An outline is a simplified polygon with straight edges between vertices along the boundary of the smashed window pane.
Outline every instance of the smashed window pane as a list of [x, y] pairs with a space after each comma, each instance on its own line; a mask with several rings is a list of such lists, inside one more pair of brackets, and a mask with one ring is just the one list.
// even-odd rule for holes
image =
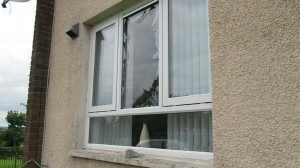
[[158, 69], [158, 61], [159, 57], [158, 50], [159, 46], [158, 41], [159, 41], [158, 36], [158, 18], [159, 20], [158, 11], [158, 4], [154, 4], [131, 15], [125, 18], [124, 19], [123, 47], [122, 64], [122, 97], [121, 104], [122, 108], [136, 108], [154, 106], [158, 106], [158, 90], [159, 86], [158, 77], [159, 72]]

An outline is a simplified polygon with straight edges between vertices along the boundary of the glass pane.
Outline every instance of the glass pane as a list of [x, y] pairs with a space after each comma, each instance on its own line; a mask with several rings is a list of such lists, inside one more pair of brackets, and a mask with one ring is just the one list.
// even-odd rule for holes
[[212, 152], [212, 114], [209, 110], [208, 112], [199, 112], [181, 113], [167, 114], [145, 115], [118, 117], [98, 117], [90, 119], [90, 128], [89, 143], [127, 146], [131, 146], [153, 148], [177, 150], [195, 151]]
[[169, 0], [169, 97], [177, 97], [193, 95], [210, 93], [209, 61], [208, 34], [209, 36], [208, 28], [207, 5], [207, 0]]
[[112, 104], [113, 87], [114, 69], [114, 55], [116, 51], [115, 50], [115, 26], [114, 24], [101, 30], [96, 33], [95, 56], [94, 74], [93, 93], [93, 98], [92, 105], [94, 106], [107, 105]]
[[89, 143], [98, 144], [120, 145], [122, 145], [131, 146], [132, 140], [131, 134], [132, 128], [132, 118], [131, 116], [127, 116], [125, 117], [115, 117], [95, 118], [91, 118], [90, 120], [89, 139]]
[[158, 106], [158, 61], [159, 57], [158, 50], [159, 46], [158, 42], [158, 6], [159, 5], [155, 4], [144, 9], [125, 18], [124, 19], [123, 49], [122, 62], [122, 99], [121, 104], [122, 108], [133, 108], [153, 106]]

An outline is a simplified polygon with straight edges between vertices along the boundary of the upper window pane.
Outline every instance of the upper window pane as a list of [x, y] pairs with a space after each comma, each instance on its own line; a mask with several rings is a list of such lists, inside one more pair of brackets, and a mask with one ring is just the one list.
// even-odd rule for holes
[[123, 43], [122, 68], [122, 99], [121, 104], [122, 108], [133, 108], [153, 106], [158, 106], [158, 61], [159, 57], [158, 50], [159, 46], [158, 42], [158, 31], [159, 27], [158, 18], [158, 4], [155, 4], [148, 7], [133, 14], [129, 16], [124, 18]]
[[209, 61], [208, 34], [207, 0], [169, 0], [169, 76], [169, 97], [177, 97], [210, 93]]
[[107, 105], [112, 104], [113, 94], [114, 63], [115, 47], [115, 24], [112, 24], [112, 25], [101, 30], [96, 33], [95, 56], [94, 70], [93, 91], [93, 98], [92, 105], [95, 106]]

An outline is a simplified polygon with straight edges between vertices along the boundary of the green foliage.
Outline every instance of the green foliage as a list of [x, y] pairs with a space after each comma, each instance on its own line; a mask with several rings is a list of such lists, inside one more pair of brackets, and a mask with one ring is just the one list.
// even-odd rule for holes
[[25, 123], [26, 115], [25, 113], [17, 112], [19, 111], [15, 111], [9, 110], [6, 119], [8, 123], [8, 128], [10, 129], [23, 128], [25, 127]]
[[11, 140], [8, 135], [8, 131], [4, 130], [0, 132], [0, 147], [4, 147], [9, 146], [10, 141], [9, 143], [10, 139]]
[[20, 145], [24, 138], [25, 124], [26, 119], [26, 115], [27, 114], [16, 111], [9, 110], [6, 119], [8, 123], [8, 129], [4, 131], [6, 133], [2, 133], [5, 135], [2, 135], [4, 139], [5, 139], [7, 143], [6, 145], [9, 146], [13, 146], [15, 147]]
[[23, 151], [24, 150], [20, 147], [0, 147], [0, 158], [3, 157], [11, 157], [17, 155], [22, 155]]

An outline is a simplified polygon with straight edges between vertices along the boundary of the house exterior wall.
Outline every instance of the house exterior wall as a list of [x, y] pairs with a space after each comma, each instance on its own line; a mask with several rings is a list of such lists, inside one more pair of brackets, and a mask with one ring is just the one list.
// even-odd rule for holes
[[210, 0], [210, 34], [213, 98], [214, 163], [216, 167], [300, 167], [300, 99], [300, 30], [300, 1], [293, 0], [289, 1], [278, 0], [220, 1]]
[[[214, 161], [214, 167], [300, 167], [300, 105], [299, 100], [300, 36], [300, 1], [294, 0], [253, 0], [249, 1], [221, 0], [209, 0], [209, 17], [213, 107]], [[53, 168], [63, 168], [70, 167], [74, 168], [91, 167], [134, 167], [124, 165], [72, 157], [69, 153], [71, 150], [83, 148], [84, 126], [86, 108], [85, 104], [86, 100], [89, 50], [90, 24], [96, 23], [104, 17], [119, 10], [126, 5], [137, 2], [134, 0], [88, 0], [84, 1], [74, 0], [55, 0], [55, 6], [50, 64], [49, 84], [46, 108], [42, 162], [46, 166]], [[76, 22], [80, 22], [80, 36], [72, 41], [65, 33]]]

